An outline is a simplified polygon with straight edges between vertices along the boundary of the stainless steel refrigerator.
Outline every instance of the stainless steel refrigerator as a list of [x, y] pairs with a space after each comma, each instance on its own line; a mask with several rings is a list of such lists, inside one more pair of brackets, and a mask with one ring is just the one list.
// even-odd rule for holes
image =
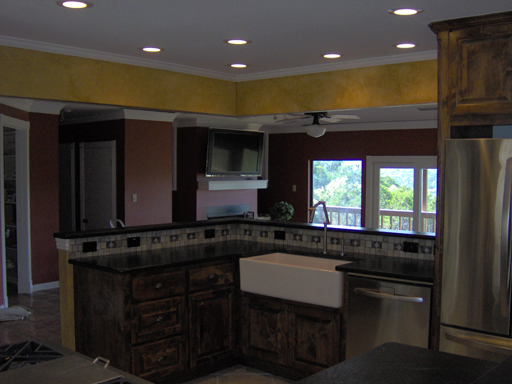
[[463, 139], [446, 141], [445, 186], [445, 204], [441, 309], [441, 328], [440, 347], [441, 351], [490, 360], [501, 361], [512, 354], [511, 317], [511, 229], [512, 139]]

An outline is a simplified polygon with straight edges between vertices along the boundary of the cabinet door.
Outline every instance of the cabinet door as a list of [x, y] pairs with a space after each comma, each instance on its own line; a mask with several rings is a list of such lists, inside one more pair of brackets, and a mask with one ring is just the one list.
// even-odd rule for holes
[[247, 356], [256, 358], [266, 362], [286, 365], [288, 360], [287, 329], [288, 325], [287, 320], [286, 305], [280, 302], [251, 297], [243, 297], [243, 329], [242, 344], [243, 354]]
[[453, 60], [450, 78], [454, 81], [453, 88], [455, 92], [450, 103], [452, 113], [458, 114], [475, 113], [488, 114], [509, 113], [512, 109], [512, 24], [503, 23], [494, 25], [486, 25], [469, 28], [464, 28], [450, 33], [450, 54]]
[[312, 373], [325, 369], [340, 362], [340, 312], [305, 307], [289, 305], [288, 310], [290, 357], [289, 365], [293, 368], [303, 372]]
[[235, 331], [233, 319], [234, 297], [234, 292], [233, 288], [228, 288], [197, 293], [189, 296], [190, 316], [190, 353], [191, 367], [211, 363], [229, 356], [234, 353]]
[[184, 336], [179, 336], [137, 346], [132, 349], [132, 364], [133, 374], [153, 382], [160, 382], [167, 377], [186, 368], [187, 362], [186, 340]]

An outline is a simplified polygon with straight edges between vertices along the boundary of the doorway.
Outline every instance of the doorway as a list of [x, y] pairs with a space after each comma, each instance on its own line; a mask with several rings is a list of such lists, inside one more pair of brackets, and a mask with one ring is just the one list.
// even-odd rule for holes
[[29, 180], [29, 150], [28, 146], [29, 128], [29, 122], [16, 119], [0, 114], [0, 148], [2, 148], [2, 155], [0, 159], [0, 186], [1, 192], [0, 201], [1, 249], [1, 272], [4, 301], [7, 307], [7, 283], [16, 285], [18, 293], [32, 293], [30, 231]]
[[117, 213], [116, 140], [108, 141], [69, 143], [60, 143], [59, 148], [59, 205], [60, 209], [59, 226], [60, 231], [64, 232], [82, 230], [93, 230], [110, 228], [110, 222], [116, 223]]

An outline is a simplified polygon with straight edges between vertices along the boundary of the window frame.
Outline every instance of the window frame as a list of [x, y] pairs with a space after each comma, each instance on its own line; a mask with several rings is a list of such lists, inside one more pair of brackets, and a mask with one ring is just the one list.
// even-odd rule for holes
[[381, 168], [414, 168], [414, 190], [413, 213], [413, 222], [412, 231], [419, 231], [420, 217], [422, 207], [421, 192], [422, 194], [421, 185], [422, 180], [421, 169], [437, 169], [437, 156], [366, 156], [366, 168], [365, 225], [372, 228], [379, 228], [380, 172]]

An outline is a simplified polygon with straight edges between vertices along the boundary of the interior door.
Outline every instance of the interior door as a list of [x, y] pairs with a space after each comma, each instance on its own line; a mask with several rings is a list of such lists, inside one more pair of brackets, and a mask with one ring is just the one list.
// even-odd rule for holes
[[116, 145], [115, 141], [104, 141], [102, 142], [83, 142], [79, 144], [80, 158], [80, 222], [81, 230], [87, 230], [104, 229], [110, 227], [110, 221], [116, 223]]
[[3, 302], [7, 307], [7, 280], [16, 284], [18, 293], [32, 293], [31, 257], [30, 234], [29, 174], [28, 151], [29, 122], [12, 118], [4, 115], [0, 115], [1, 140], [2, 156], [0, 156], [0, 193], [1, 231], [1, 275], [0, 282], [2, 286], [0, 292], [3, 296]]

